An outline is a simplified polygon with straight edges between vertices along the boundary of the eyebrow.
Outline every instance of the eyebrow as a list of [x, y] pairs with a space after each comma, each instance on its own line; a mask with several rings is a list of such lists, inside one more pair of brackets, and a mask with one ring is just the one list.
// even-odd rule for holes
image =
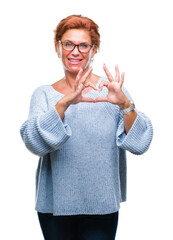
[[[78, 44], [87, 44], [91, 45], [91, 43], [87, 42], [81, 42]], [[69, 42], [75, 44], [73, 41], [69, 40], [65, 40], [64, 42]], [[76, 45], [78, 45], [77, 43]]]

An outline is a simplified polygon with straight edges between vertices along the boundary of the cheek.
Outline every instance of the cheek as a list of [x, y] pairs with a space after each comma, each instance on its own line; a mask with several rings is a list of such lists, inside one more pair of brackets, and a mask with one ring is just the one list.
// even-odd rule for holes
[[62, 59], [64, 60], [68, 58], [69, 57], [69, 53], [62, 52]]
[[84, 59], [88, 59], [89, 55], [90, 54], [81, 54], [82, 58]]

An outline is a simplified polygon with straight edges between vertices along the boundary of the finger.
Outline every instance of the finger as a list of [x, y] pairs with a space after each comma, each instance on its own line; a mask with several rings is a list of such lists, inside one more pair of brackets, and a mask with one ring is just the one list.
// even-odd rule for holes
[[107, 97], [99, 97], [95, 99], [95, 102], [108, 102], [108, 101]]
[[106, 81], [102, 80], [101, 83], [100, 82], [98, 89], [100, 93], [105, 85], [106, 88], [107, 87], [109, 83]]
[[98, 90], [97, 89], [93, 83], [89, 82], [88, 82], [84, 85], [87, 89], [87, 87], [90, 87], [94, 89], [94, 90]]
[[82, 76], [83, 70], [81, 67], [76, 77], [75, 83], [76, 87], [78, 85], [80, 80]]
[[125, 73], [124, 71], [121, 75], [120, 87], [122, 87], [122, 86], [124, 82]]
[[95, 99], [86, 97], [81, 97], [80, 103], [81, 102], [95, 102]]
[[82, 83], [85, 82], [91, 73], [93, 69], [91, 66], [84, 75], [81, 80]]
[[105, 64], [104, 63], [103, 68], [110, 82], [114, 81], [113, 77], [107, 68]]
[[119, 69], [117, 64], [115, 67], [115, 73], [116, 71], [115, 77], [115, 81], [118, 82], [120, 81], [120, 74]]

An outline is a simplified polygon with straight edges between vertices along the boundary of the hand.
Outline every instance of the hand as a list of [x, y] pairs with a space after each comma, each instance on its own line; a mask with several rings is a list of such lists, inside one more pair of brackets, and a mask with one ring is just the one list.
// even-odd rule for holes
[[129, 101], [125, 95], [122, 90], [122, 86], [124, 81], [124, 77], [125, 73], [123, 72], [120, 78], [120, 74], [119, 69], [117, 64], [115, 67], [115, 80], [109, 71], [108, 70], [105, 64], [104, 64], [103, 68], [106, 74], [109, 81], [110, 82], [104, 81], [102, 81], [99, 86], [99, 91], [103, 91], [102, 90], [104, 86], [107, 87], [108, 91], [108, 95], [104, 97], [99, 97], [95, 99], [95, 102], [106, 101], [117, 105], [122, 109], [126, 108], [130, 106], [130, 102]]
[[91, 98], [85, 97], [82, 96], [82, 92], [85, 88], [90, 87], [94, 89], [94, 90], [98, 90], [97, 89], [94, 85], [94, 84], [88, 81], [87, 80], [90, 75], [92, 71], [92, 67], [90, 68], [89, 68], [87, 72], [82, 76], [83, 72], [83, 69], [81, 68], [78, 73], [75, 80], [74, 90], [68, 94], [64, 97], [63, 97], [61, 101], [63, 101], [64, 105], [67, 107], [71, 104], [76, 104], [80, 102], [95, 102], [95, 100]]

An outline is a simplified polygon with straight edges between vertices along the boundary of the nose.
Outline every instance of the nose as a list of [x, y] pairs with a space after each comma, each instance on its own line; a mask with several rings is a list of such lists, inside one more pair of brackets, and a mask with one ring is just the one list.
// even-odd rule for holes
[[73, 55], [79, 55], [80, 53], [77, 46], [76, 45], [72, 52]]

